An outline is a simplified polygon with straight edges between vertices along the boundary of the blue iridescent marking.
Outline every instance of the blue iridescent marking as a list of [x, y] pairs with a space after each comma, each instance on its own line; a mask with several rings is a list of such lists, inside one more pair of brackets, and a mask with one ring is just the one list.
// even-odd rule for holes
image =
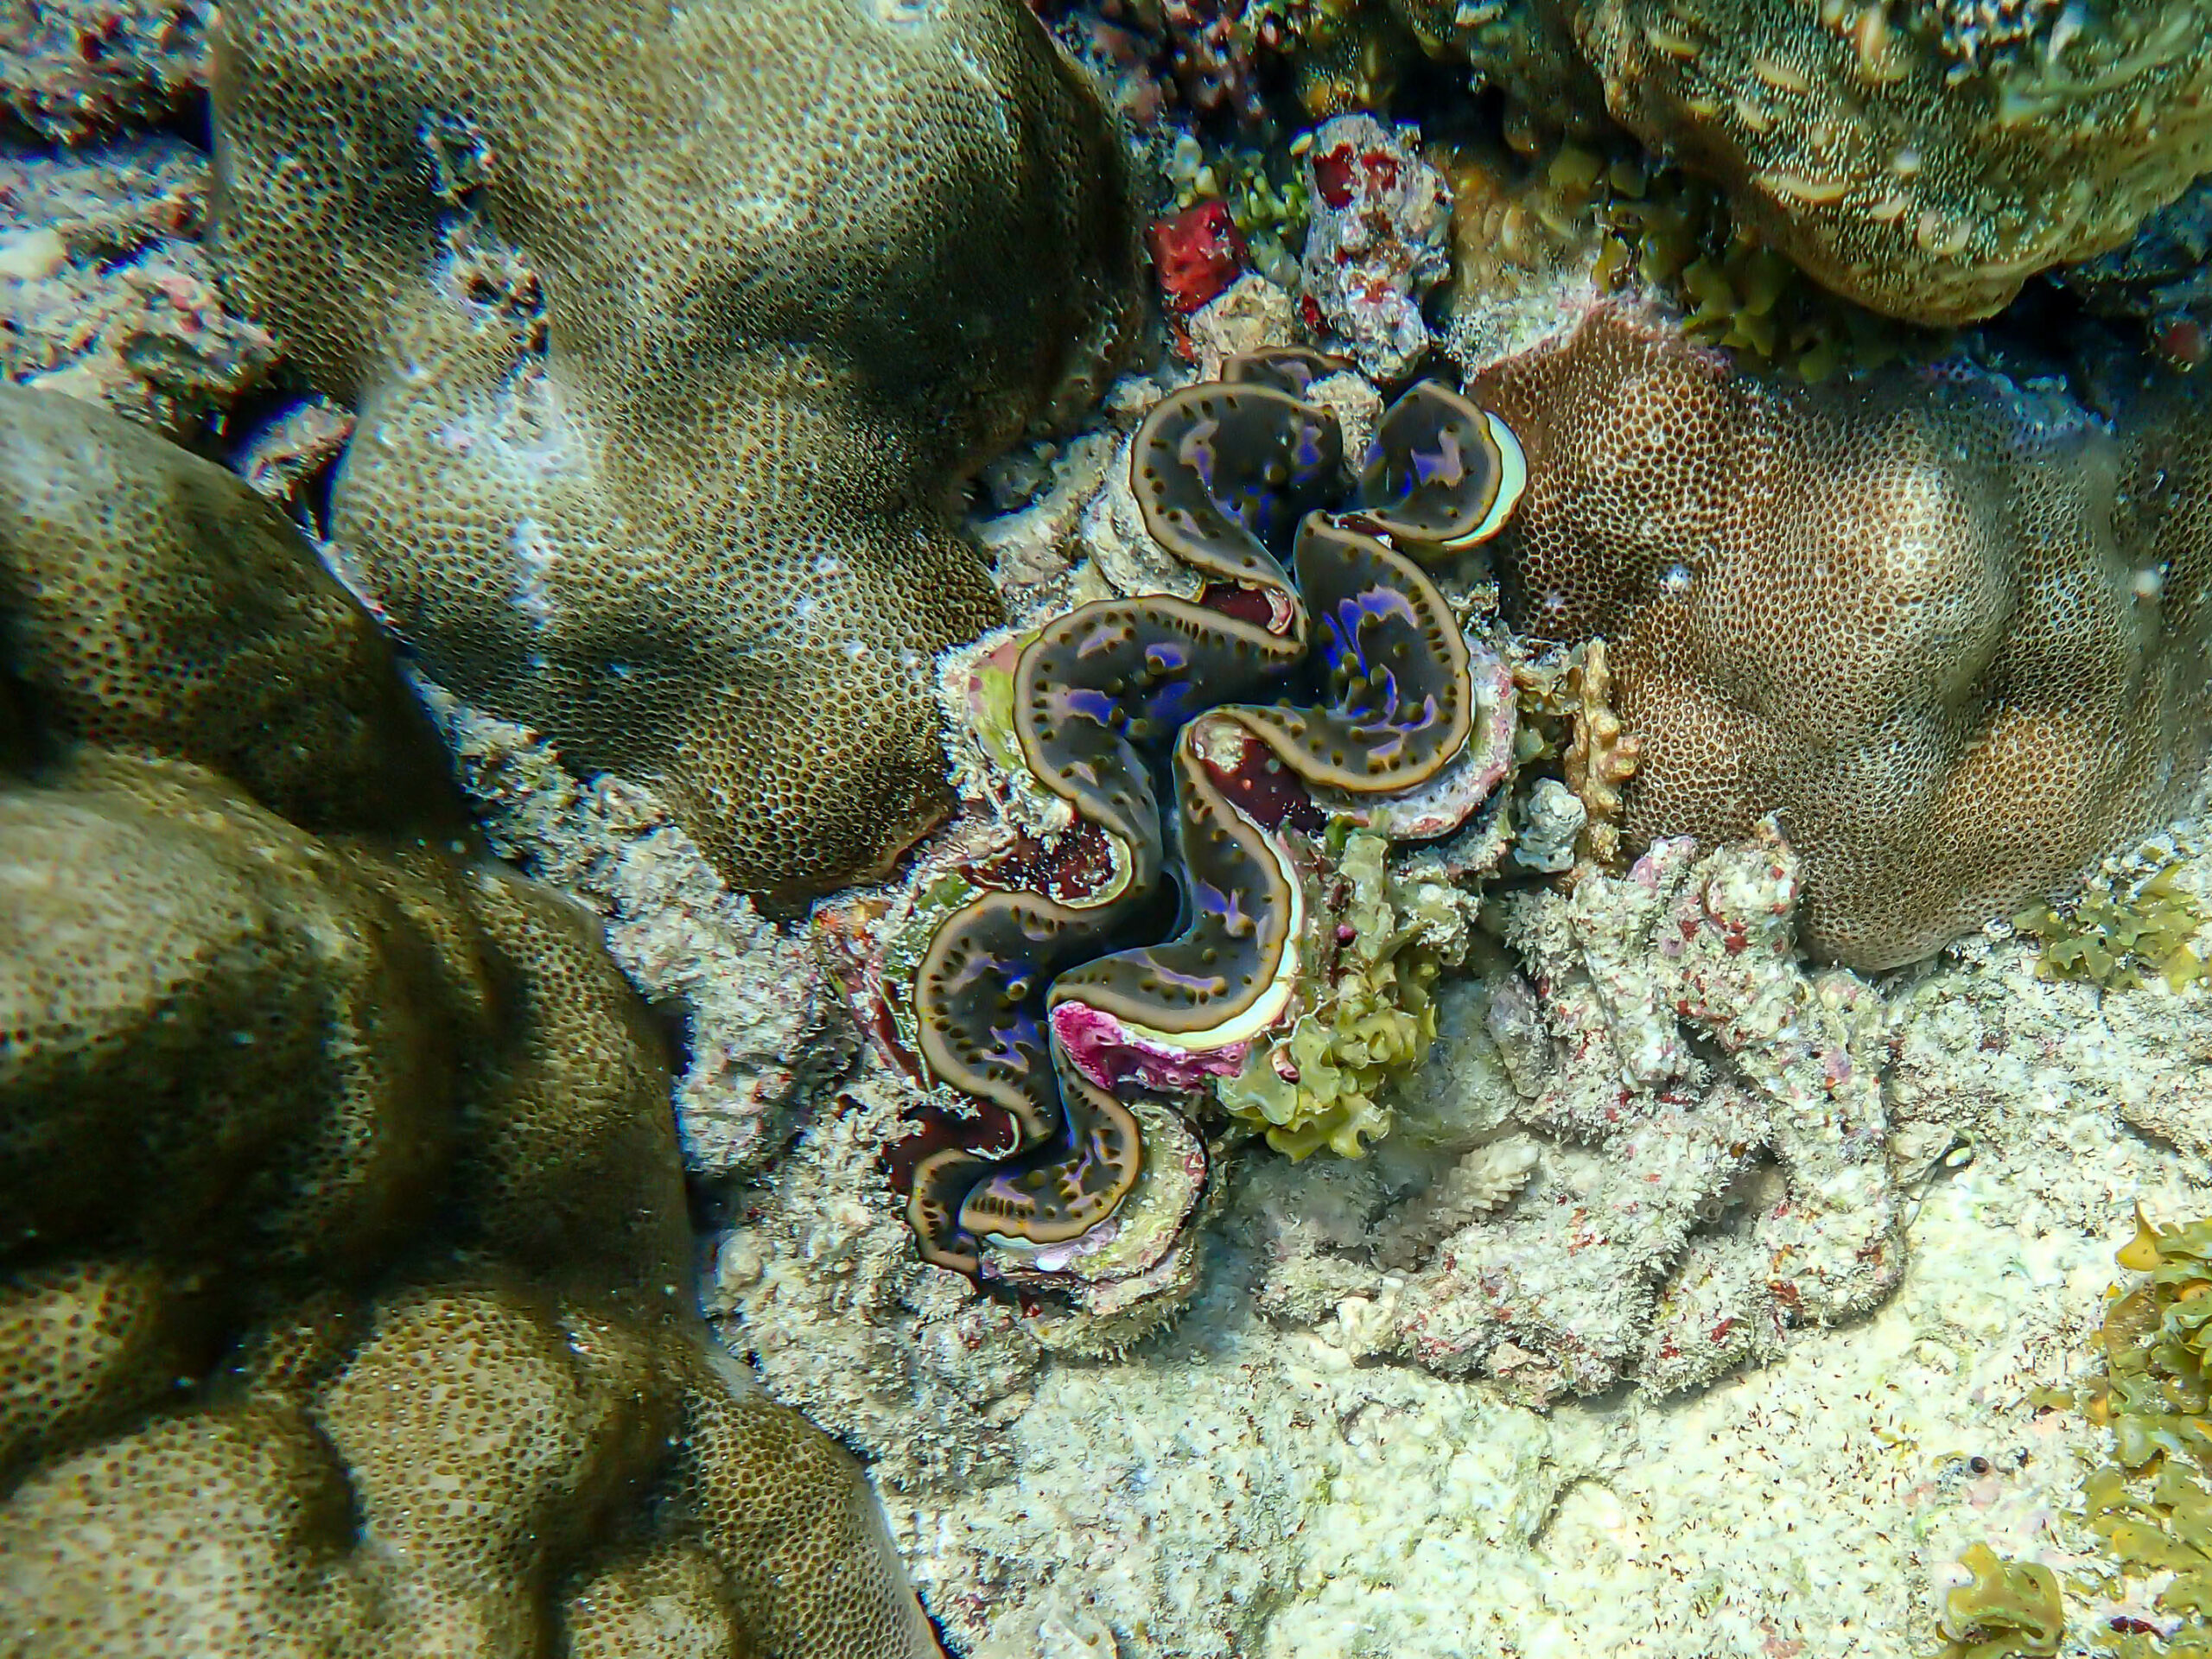
[[1339, 601], [1336, 608], [1339, 615], [1344, 617], [1346, 628], [1356, 629], [1367, 620], [1401, 620], [1418, 631], [1421, 618], [1409, 599], [1399, 588], [1382, 584], [1372, 584]]
[[1036, 1057], [1041, 1047], [1039, 1030], [1034, 1018], [1017, 1009], [1011, 1025], [993, 1025], [988, 1028], [992, 1045], [984, 1051], [983, 1058], [1018, 1076], [1028, 1076], [1034, 1068]]
[[1087, 720], [1101, 727], [1111, 727], [1119, 710], [1116, 700], [1102, 690], [1083, 687], [1066, 687], [1048, 695], [1048, 703], [1061, 723], [1071, 719]]
[[1193, 422], [1179, 443], [1177, 452], [1178, 459], [1190, 467], [1207, 493], [1211, 495], [1216, 458], [1213, 439], [1219, 430], [1219, 421], [1209, 416], [1202, 416]]
[[1439, 434], [1439, 452], [1433, 455], [1417, 449], [1411, 452], [1418, 482], [1423, 486], [1440, 482], [1448, 486], [1464, 481], [1466, 474], [1458, 435], [1447, 429]]
[[1144, 702], [1147, 716], [1179, 728], [1199, 710], [1195, 707], [1202, 696], [1199, 688], [1191, 680], [1179, 680], [1161, 687]]
[[1207, 882], [1196, 882], [1193, 903], [1196, 909], [1218, 919], [1223, 931], [1232, 938], [1243, 938], [1257, 936], [1258, 919], [1244, 908], [1241, 894]]

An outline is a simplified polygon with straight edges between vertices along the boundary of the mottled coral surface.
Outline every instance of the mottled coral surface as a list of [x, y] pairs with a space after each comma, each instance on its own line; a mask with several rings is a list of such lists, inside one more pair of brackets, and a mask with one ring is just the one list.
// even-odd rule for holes
[[687, 1221], [658, 1035], [575, 906], [483, 859], [380, 634], [276, 512], [232, 476], [120, 420], [54, 394], [0, 389], [0, 1646], [26, 1659], [68, 1655], [776, 1655], [920, 1659], [936, 1649], [850, 1459], [711, 1350], [691, 1308]]
[[441, 681], [475, 702], [540, 728], [580, 772], [610, 767], [652, 785], [735, 886], [783, 905], [882, 869], [944, 810], [929, 660], [997, 620], [996, 596], [946, 510], [961, 477], [1065, 394], [1087, 390], [1132, 301], [1135, 246], [1117, 141], [1091, 88], [1014, 0], [884, 8], [798, 0], [679, 10], [545, 0], [445, 10], [353, 0], [248, 0], [224, 10], [216, 58], [217, 243], [229, 290], [280, 334], [299, 370], [362, 416], [331, 499], [334, 550]]
[[1833, 290], [1890, 315], [1932, 325], [1967, 321], [1999, 311], [2037, 270], [2101, 254], [2126, 241], [2139, 220], [2179, 195], [2212, 159], [2212, 59], [2202, 2], [1987, 7], [1945, 0], [1785, 4], [1757, 0], [1489, 0], [1465, 5], [1403, 0], [1417, 23], [1462, 49], [1480, 72], [1522, 96], [1540, 119], [1588, 122], [1602, 108], [1652, 149], [1719, 182], [1738, 218]]
[[1963, 367], [1886, 372], [1839, 388], [1788, 389], [1735, 371], [1723, 356], [1686, 346], [1665, 323], [1617, 304], [1598, 309], [1563, 337], [1486, 371], [1474, 389], [1520, 432], [1529, 465], [1529, 492], [1497, 548], [1515, 626], [1541, 639], [1608, 639], [1620, 717], [1643, 743], [1640, 768], [1624, 791], [1629, 841], [1675, 835], [1732, 839], [1771, 811], [1804, 860], [1804, 942], [1814, 950], [1865, 968], [1909, 963], [1986, 920], [2067, 885], [2112, 845], [2173, 810], [2204, 758], [2206, 588], [2212, 569], [2212, 422], [2189, 382], [2152, 379], [2110, 429], [2059, 391]]

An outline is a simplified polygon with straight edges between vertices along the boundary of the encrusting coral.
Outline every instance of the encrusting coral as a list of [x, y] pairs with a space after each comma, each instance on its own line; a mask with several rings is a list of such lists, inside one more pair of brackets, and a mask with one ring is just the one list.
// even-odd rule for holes
[[[1300, 350], [1256, 353], [1158, 404], [1133, 442], [1130, 478], [1147, 531], [1205, 584], [1195, 601], [1158, 594], [1089, 602], [1013, 642], [1011, 715], [1022, 765], [1079, 820], [1056, 867], [1008, 885], [999, 876], [939, 920], [913, 977], [917, 1049], [931, 1073], [992, 1109], [912, 1166], [909, 1213], [930, 1260], [975, 1272], [988, 1236], [1039, 1247], [1070, 1245], [1109, 1220], [1138, 1180], [1145, 1144], [1129, 1100], [1141, 1090], [1174, 1095], [1267, 1065], [1299, 1081], [1287, 1053], [1263, 1052], [1270, 1028], [1296, 1016], [1300, 976], [1318, 965], [1307, 889], [1314, 859], [1302, 846], [1333, 811], [1381, 835], [1438, 836], [1455, 828], [1497, 779], [1489, 742], [1469, 747], [1482, 700], [1458, 618], [1413, 555], [1445, 557], [1493, 535], [1517, 499], [1521, 471], [1511, 434], [1483, 410], [1433, 382], [1418, 385], [1382, 415], [1344, 511], [1343, 431], [1313, 390], [1344, 365]], [[1136, 927], [1160, 931], [1168, 846], [1147, 756], [1170, 747], [1179, 931], [1166, 944], [1100, 954]], [[1274, 705], [1230, 701], [1268, 690], [1287, 699]]]
[[1418, 154], [1419, 134], [1410, 128], [1394, 130], [1366, 114], [1338, 116], [1308, 135], [1303, 165], [1311, 218], [1302, 255], [1300, 291], [1306, 321], [1324, 344], [1352, 356], [1370, 378], [1384, 383], [1401, 379], [1418, 368], [1432, 344], [1421, 302], [1447, 274], [1452, 200], [1442, 176]]
[[998, 620], [997, 598], [949, 512], [960, 480], [1026, 425], [1088, 395], [1135, 306], [1135, 234], [1119, 141], [1091, 86], [1016, 0], [883, 8], [804, 0], [667, 8], [542, 0], [429, 10], [384, 0], [245, 0], [222, 9], [215, 75], [216, 245], [229, 290], [278, 333], [300, 372], [361, 416], [331, 494], [332, 550], [442, 685], [552, 739], [572, 770], [630, 775], [666, 800], [732, 885], [780, 908], [885, 869], [947, 806], [930, 681], [934, 654]]
[[2200, 0], [2125, 4], [1986, 6], [1942, 0], [1821, 0], [1786, 5], [1766, 0], [1399, 0], [1424, 35], [1451, 43], [1535, 111], [1603, 108], [1651, 149], [1718, 183], [1738, 219], [1833, 291], [1891, 316], [1935, 326], [1970, 321], [1999, 311], [2038, 270], [2101, 254], [2125, 242], [2140, 219], [2177, 198], [2212, 161], [2212, 57], [2202, 48], [2212, 15]]
[[1529, 493], [1495, 547], [1510, 620], [1536, 639], [1606, 640], [1615, 712], [1641, 747], [1622, 798], [1630, 849], [1671, 835], [1726, 842], [1774, 811], [1804, 863], [1803, 941], [1816, 953], [1868, 969], [1912, 962], [1967, 930], [2063, 889], [2111, 846], [2173, 810], [2202, 768], [2208, 718], [2205, 588], [2212, 569], [2212, 424], [2193, 385], [2152, 379], [2106, 425], [2054, 389], [1954, 364], [1807, 389], [1768, 383], [1685, 344], [1662, 319], [1618, 301], [1596, 307], [1566, 332], [1478, 375], [1470, 393], [1510, 423], [1527, 451]]
[[935, 1656], [935, 1643], [851, 1459], [714, 1349], [690, 1303], [689, 1233], [661, 1050], [650, 1020], [575, 906], [481, 857], [428, 722], [404, 693], [381, 634], [273, 508], [220, 469], [71, 399], [6, 387], [0, 402], [0, 1570], [10, 1655], [330, 1654]]

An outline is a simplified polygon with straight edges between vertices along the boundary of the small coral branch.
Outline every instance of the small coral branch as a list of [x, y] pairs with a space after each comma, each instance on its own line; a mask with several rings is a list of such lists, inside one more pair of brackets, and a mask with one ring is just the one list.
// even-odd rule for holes
[[1582, 647], [1567, 671], [1567, 689], [1573, 703], [1571, 741], [1561, 760], [1565, 784], [1583, 805], [1586, 815], [1578, 838], [1576, 863], [1572, 879], [1578, 880], [1592, 868], [1616, 869], [1621, 858], [1622, 786], [1636, 772], [1641, 754], [1641, 741], [1627, 731], [1611, 706], [1612, 682], [1604, 639], [1593, 638]]

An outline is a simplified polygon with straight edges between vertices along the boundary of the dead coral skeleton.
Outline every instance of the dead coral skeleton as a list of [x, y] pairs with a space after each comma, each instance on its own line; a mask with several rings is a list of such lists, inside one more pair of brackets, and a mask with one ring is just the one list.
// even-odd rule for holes
[[[1416, 1270], [1382, 1272], [1324, 1249], [1310, 1231], [1285, 1229], [1261, 1298], [1273, 1313], [1319, 1323], [1334, 1303], [1340, 1338], [1356, 1351], [1404, 1354], [1440, 1371], [1488, 1370], [1530, 1399], [1599, 1392], [1630, 1377], [1657, 1394], [1692, 1386], [1776, 1351], [1788, 1326], [1830, 1324], [1869, 1308], [1893, 1286], [1903, 1267], [1902, 1215], [1886, 1157], [1879, 1074], [1887, 1044], [1884, 1006], [1870, 987], [1844, 969], [1808, 975], [1794, 953], [1796, 859], [1770, 827], [1759, 839], [1702, 854], [1688, 840], [1659, 842], [1624, 876], [1592, 873], [1571, 893], [1526, 892], [1501, 899], [1506, 939], [1529, 969], [1526, 981], [1507, 969], [1479, 1001], [1484, 1030], [1446, 1034], [1446, 1054], [1484, 1052], [1526, 1097], [1518, 1122], [1541, 1143], [1526, 1187], [1497, 1216], [1454, 1198], [1460, 1171], [1372, 1235], [1381, 1266]], [[1424, 1253], [1418, 1211], [1448, 1230]]]

